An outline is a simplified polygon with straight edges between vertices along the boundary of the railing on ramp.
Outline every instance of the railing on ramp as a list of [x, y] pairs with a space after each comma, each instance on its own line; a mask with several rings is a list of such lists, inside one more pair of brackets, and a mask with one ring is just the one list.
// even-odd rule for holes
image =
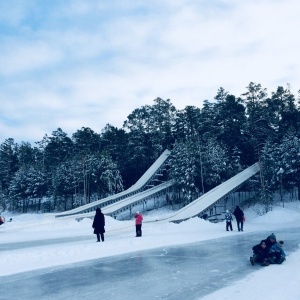
[[[259, 163], [256, 163], [216, 187], [195, 200], [186, 206], [179, 210], [172, 216], [158, 221], [180, 222], [196, 216], [199, 216], [210, 209], [222, 199], [238, 189], [248, 180], [260, 170]], [[161, 193], [165, 193], [166, 190], [173, 185], [173, 181], [170, 180], [147, 190], [137, 193], [117, 202], [102, 208], [102, 212], [106, 215], [114, 216], [117, 214], [130, 209], [148, 199], [152, 198]], [[64, 216], [72, 216], [81, 219], [85, 217], [90, 217], [94, 216], [94, 210], [93, 212], [70, 214]]]
[[163, 167], [167, 160], [171, 152], [166, 149], [159, 157], [149, 168], [136, 183], [126, 190], [124, 191], [90, 203], [81, 206], [74, 209], [56, 214], [56, 217], [63, 217], [72, 215], [76, 215], [85, 213], [94, 212], [97, 207], [101, 207], [102, 208], [106, 206], [120, 201], [127, 198], [135, 195], [142, 192], [147, 188], [147, 185], [154, 177]]
[[235, 191], [243, 184], [253, 176], [260, 170], [259, 163], [256, 163], [216, 187], [195, 200], [175, 213], [174, 215], [166, 219], [171, 222], [180, 222], [196, 216], [200, 215], [211, 208], [219, 201], [225, 197], [229, 194]]

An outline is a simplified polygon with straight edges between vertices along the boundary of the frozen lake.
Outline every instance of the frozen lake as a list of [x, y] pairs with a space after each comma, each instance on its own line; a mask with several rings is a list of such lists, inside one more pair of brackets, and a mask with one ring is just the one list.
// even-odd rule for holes
[[[95, 297], [103, 299], [140, 299], [144, 300], [157, 299], [198, 299], [243, 277], [261, 267], [250, 265], [249, 258], [252, 246], [268, 236], [269, 232], [262, 236], [262, 233], [248, 233], [244, 232], [239, 235], [185, 245], [159, 248], [152, 250], [142, 251], [84, 262], [61, 267], [49, 268], [41, 270], [0, 277], [0, 299], [15, 299], [30, 300], [41, 299], [45, 300], [54, 298], [58, 300], [67, 299], [94, 299]], [[275, 232], [278, 238], [285, 241], [284, 249], [288, 254], [298, 249], [300, 235], [299, 228], [295, 229], [287, 229]], [[101, 251], [101, 242], [98, 249]]]

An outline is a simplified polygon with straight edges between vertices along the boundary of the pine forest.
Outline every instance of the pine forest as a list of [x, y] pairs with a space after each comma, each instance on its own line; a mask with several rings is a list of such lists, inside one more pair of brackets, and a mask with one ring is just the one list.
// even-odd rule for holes
[[242, 188], [254, 190], [256, 195], [250, 201], [271, 204], [275, 193], [284, 193], [299, 200], [300, 176], [300, 98], [291, 93], [289, 85], [285, 87], [280, 86], [270, 94], [259, 84], [251, 82], [245, 89], [245, 93], [239, 96], [232, 95], [223, 88], [219, 88], [214, 99], [201, 101], [201, 107], [187, 106], [182, 110], [177, 110], [170, 99], [155, 98], [152, 104], [137, 108], [128, 116], [121, 129], [108, 124], [98, 133], [89, 128], [83, 127], [69, 136], [61, 128], [57, 128], [50, 136], [46, 135], [32, 145], [28, 142], [15, 143], [13, 138], [8, 138], [0, 143], [0, 209], [23, 213], [30, 212], [56, 212], [68, 210], [119, 192], [125, 190], [135, 183], [161, 154], [166, 149], [172, 150], [167, 177], [175, 181], [172, 202], [183, 206], [256, 162], [260, 162], [260, 172]]

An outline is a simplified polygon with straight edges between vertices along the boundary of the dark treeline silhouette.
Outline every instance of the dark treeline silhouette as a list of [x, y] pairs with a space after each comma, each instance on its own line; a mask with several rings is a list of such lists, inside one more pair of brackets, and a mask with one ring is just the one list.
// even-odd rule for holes
[[221, 183], [257, 161], [261, 164], [261, 173], [248, 184], [248, 188], [255, 188], [257, 192], [256, 200], [269, 205], [272, 201], [272, 195], [276, 192], [281, 194], [286, 191], [299, 193], [300, 179], [300, 119], [299, 100], [291, 93], [289, 85], [285, 88], [280, 86], [269, 96], [261, 85], [252, 82], [246, 87], [246, 92], [239, 97], [233, 96], [220, 87], [213, 101], [205, 100], [201, 109], [194, 106], [187, 106], [182, 110], [177, 110], [170, 100], [155, 99], [153, 105], [146, 105], [136, 109], [127, 117], [121, 129], [107, 124], [100, 134], [85, 126], [78, 130], [70, 137], [60, 128], [33, 145], [27, 142], [15, 143], [13, 138], [8, 138], [0, 144], [0, 209], [23, 212], [34, 211], [48, 212], [67, 210], [121, 191], [133, 185], [165, 149], [173, 149], [170, 159], [169, 177], [175, 180], [173, 201], [187, 203]]

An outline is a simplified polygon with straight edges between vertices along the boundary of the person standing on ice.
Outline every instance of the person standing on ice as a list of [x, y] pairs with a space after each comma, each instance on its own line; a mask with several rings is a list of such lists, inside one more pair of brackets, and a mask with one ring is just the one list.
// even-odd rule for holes
[[104, 242], [105, 222], [105, 218], [103, 213], [102, 213], [100, 208], [97, 208], [92, 227], [94, 228], [94, 234], [96, 234], [97, 238], [97, 242], [100, 242], [100, 236], [103, 243]]
[[226, 210], [225, 218], [226, 222], [226, 231], [229, 231], [229, 227], [231, 231], [233, 230], [232, 227], [232, 216], [230, 212], [228, 211], [230, 210]]
[[236, 219], [238, 231], [243, 231], [244, 216], [244, 212], [241, 210], [239, 206], [236, 206], [236, 207], [233, 213]]
[[135, 219], [136, 233], [136, 237], [141, 237], [142, 235], [142, 229], [141, 231], [142, 225], [143, 217], [141, 213], [138, 210], [135, 215]]

